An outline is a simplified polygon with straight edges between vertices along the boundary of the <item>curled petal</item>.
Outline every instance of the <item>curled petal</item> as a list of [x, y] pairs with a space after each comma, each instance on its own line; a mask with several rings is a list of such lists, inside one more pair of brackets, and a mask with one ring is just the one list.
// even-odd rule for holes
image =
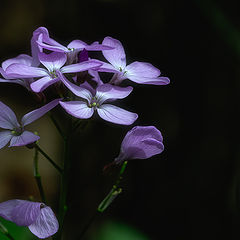
[[91, 117], [93, 115], [94, 111], [94, 109], [89, 107], [88, 106], [86, 102], [80, 101], [74, 101], [64, 102], [60, 101], [61, 106], [71, 115], [77, 118], [83, 119], [87, 119]]
[[125, 125], [131, 125], [138, 117], [139, 116], [135, 113], [130, 112], [123, 109], [110, 104], [104, 104], [97, 108], [97, 111], [100, 117], [105, 120], [113, 123]]
[[96, 51], [107, 50], [112, 49], [112, 47], [100, 44], [97, 42], [95, 42], [89, 45], [84, 42], [80, 40], [73, 40], [72, 43], [71, 41], [67, 47], [68, 48], [72, 49], [72, 48], [81, 50], [84, 49], [88, 50], [89, 51]]
[[31, 56], [25, 54], [21, 54], [19, 55], [15, 58], [13, 58], [6, 60], [2, 63], [2, 69], [5, 71], [7, 67], [11, 65], [12, 64], [17, 63], [29, 66], [33, 65], [32, 64], [32, 62], [33, 60]]
[[47, 104], [26, 114], [22, 117], [22, 121], [21, 119], [22, 126], [25, 126], [35, 121], [41, 117], [56, 106], [58, 105], [60, 99], [56, 99]]
[[65, 53], [57, 52], [53, 52], [49, 54], [41, 53], [38, 54], [40, 62], [47, 68], [49, 72], [60, 69], [66, 62], [67, 58], [66, 54]]
[[45, 207], [41, 208], [41, 213], [36, 220], [36, 221], [29, 226], [28, 227], [31, 232], [38, 237], [38, 238], [43, 239], [47, 238], [53, 235], [58, 231], [59, 225], [54, 213], [53, 212], [50, 207], [46, 206], [43, 206]]
[[0, 134], [0, 149], [7, 145], [7, 143], [11, 140], [12, 136], [12, 135], [11, 131], [7, 130], [5, 131], [1, 131]]
[[16, 117], [15, 113], [6, 105], [0, 101], [0, 128], [9, 129], [13, 129], [20, 126], [19, 125], [19, 124]]
[[59, 81], [59, 78], [54, 78], [53, 80], [50, 76], [46, 76], [46, 77], [41, 78], [34, 82], [30, 84], [30, 86], [32, 90], [33, 91], [39, 93], [37, 92], [41, 92], [43, 91], [49, 86]]
[[11, 213], [12, 221], [18, 225], [21, 226], [28, 226], [35, 222], [39, 216], [40, 214], [40, 208], [42, 204], [43, 203], [27, 201], [23, 200], [18, 200], [18, 204], [13, 208]]
[[27, 131], [24, 131], [21, 135], [15, 136], [13, 135], [11, 140], [10, 143], [9, 147], [18, 146], [24, 146], [29, 144], [35, 142], [40, 139], [40, 137], [31, 132]]
[[129, 86], [127, 87], [122, 87], [116, 86], [109, 84], [103, 84], [99, 86], [98, 85], [96, 93], [96, 97], [99, 101], [100, 105], [101, 104], [105, 101], [109, 99], [122, 99], [126, 97], [132, 92], [133, 88]]
[[120, 69], [120, 68], [124, 69], [126, 66], [126, 57], [124, 49], [120, 41], [116, 39], [109, 37], [105, 37], [102, 43], [102, 44], [113, 48], [112, 50], [103, 50], [102, 52], [104, 56], [115, 68]]
[[13, 221], [12, 216], [12, 211], [21, 201], [22, 200], [15, 199], [14, 200], [10, 200], [0, 203], [0, 216], [9, 221]]

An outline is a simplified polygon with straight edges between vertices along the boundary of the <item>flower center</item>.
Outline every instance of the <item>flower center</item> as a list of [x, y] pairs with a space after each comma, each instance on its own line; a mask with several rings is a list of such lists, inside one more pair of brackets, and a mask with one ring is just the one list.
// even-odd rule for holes
[[99, 107], [101, 105], [97, 102], [99, 101], [95, 98], [97, 97], [93, 97], [91, 100], [90, 104], [89, 105], [90, 108], [94, 107], [95, 108]]
[[57, 75], [56, 70], [53, 70], [49, 72], [50, 76], [52, 79], [57, 78]]
[[14, 128], [11, 132], [13, 135], [18, 136], [22, 134], [23, 130], [23, 128], [21, 127], [17, 127], [19, 128]]

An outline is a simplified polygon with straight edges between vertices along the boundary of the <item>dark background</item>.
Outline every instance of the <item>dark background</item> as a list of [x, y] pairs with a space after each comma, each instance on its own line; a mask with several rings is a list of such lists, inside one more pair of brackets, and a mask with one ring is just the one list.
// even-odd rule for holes
[[[124, 107], [140, 114], [135, 125], [155, 125], [164, 135], [165, 152], [148, 160], [130, 161], [123, 182], [123, 192], [102, 218], [98, 218], [89, 231], [94, 231], [95, 225], [109, 219], [116, 219], [135, 227], [151, 239], [218, 239], [222, 236], [226, 239], [238, 239], [240, 223], [239, 218], [239, 175], [240, 171], [239, 130], [239, 95], [240, 83], [239, 60], [240, 53], [239, 10], [235, 1], [194, 0], [190, 1], [126, 1], [122, 0], [66, 1], [3, 1], [0, 11], [1, 20], [0, 57], [2, 61], [22, 53], [30, 54], [30, 41], [33, 31], [40, 26], [47, 27], [51, 37], [65, 45], [76, 38], [87, 42], [102, 41], [105, 36], [111, 36], [120, 40], [125, 48], [128, 64], [135, 60], [150, 62], [161, 70], [163, 76], [168, 76], [172, 82], [166, 86], [148, 86], [131, 84], [135, 86], [134, 91], [127, 99], [121, 101]], [[82, 226], [85, 220], [89, 218], [97, 205], [110, 189], [114, 177], [102, 176], [102, 167], [117, 156], [122, 138], [131, 127], [121, 127], [96, 119], [82, 136], [75, 135], [72, 155], [74, 160], [69, 196], [69, 211], [66, 232], [70, 240]], [[1, 84], [0, 92], [1, 98], [19, 101], [23, 102], [28, 110], [35, 106], [30, 94], [20, 86]]]

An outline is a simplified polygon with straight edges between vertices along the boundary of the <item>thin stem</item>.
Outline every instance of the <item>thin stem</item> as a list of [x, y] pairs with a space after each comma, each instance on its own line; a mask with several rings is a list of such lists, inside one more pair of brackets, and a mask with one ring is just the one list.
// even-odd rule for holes
[[61, 128], [58, 123], [50, 111], [48, 114], [50, 117], [52, 121], [59, 133], [64, 140], [66, 138]]
[[38, 186], [39, 191], [41, 198], [42, 202], [46, 203], [46, 200], [42, 184], [41, 177], [38, 170], [38, 149], [36, 148], [35, 147], [34, 152], [33, 167], [34, 175], [36, 182]]
[[3, 225], [1, 221], [0, 222], [0, 232], [2, 232], [8, 239], [13, 240], [14, 240], [14, 239], [8, 231], [6, 227]]
[[38, 144], [35, 144], [35, 148], [50, 162], [59, 172], [61, 175], [63, 172], [63, 171], [50, 157], [42, 150]]

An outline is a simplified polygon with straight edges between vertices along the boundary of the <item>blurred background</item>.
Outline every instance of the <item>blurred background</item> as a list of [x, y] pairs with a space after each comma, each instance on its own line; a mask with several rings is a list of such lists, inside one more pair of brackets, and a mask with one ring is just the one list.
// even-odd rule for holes
[[[126, 99], [119, 102], [124, 108], [139, 113], [139, 118], [134, 125], [154, 125], [163, 133], [165, 150], [162, 154], [146, 160], [137, 160], [129, 162], [122, 184], [123, 192], [103, 215], [96, 219], [85, 236], [85, 240], [107, 240], [212, 239], [239, 239], [240, 168], [239, 109], [240, 72], [239, 68], [240, 46], [240, 25], [237, 1], [229, 0], [155, 1], [99, 0], [83, 1], [71, 0], [65, 1], [21, 0], [17, 1], [1, 1], [1, 13], [0, 62], [23, 53], [30, 54], [30, 41], [33, 31], [40, 26], [48, 28], [51, 37], [64, 45], [75, 39], [80, 39], [87, 42], [102, 41], [105, 36], [111, 36], [120, 40], [125, 48], [128, 63], [135, 61], [149, 62], [160, 69], [163, 76], [170, 77], [171, 83], [166, 86], [151, 86], [131, 84], [135, 87], [133, 93]], [[65, 233], [66, 239], [77, 239], [80, 230], [92, 215], [96, 207], [110, 189], [115, 176], [104, 176], [101, 169], [117, 156], [123, 137], [130, 128], [110, 124], [95, 118], [85, 131], [76, 133], [72, 142], [73, 149], [72, 154], [73, 161], [68, 201], [69, 211], [66, 217]], [[36, 184], [32, 174], [32, 161], [33, 151], [26, 148], [5, 148], [0, 151], [0, 201], [16, 198], [28, 199], [30, 197], [40, 201]], [[0, 100], [14, 109], [19, 117], [39, 106], [29, 92], [18, 85], [1, 83], [0, 92]], [[63, 143], [52, 123], [46, 116], [29, 127], [41, 135], [40, 144], [44, 150], [61, 164]], [[57, 207], [59, 176], [44, 158], [40, 160], [40, 171], [50, 204], [56, 211]], [[31, 234], [19, 233], [23, 228], [17, 228], [16, 239], [27, 239]], [[16, 228], [10, 224], [10, 228]]]

